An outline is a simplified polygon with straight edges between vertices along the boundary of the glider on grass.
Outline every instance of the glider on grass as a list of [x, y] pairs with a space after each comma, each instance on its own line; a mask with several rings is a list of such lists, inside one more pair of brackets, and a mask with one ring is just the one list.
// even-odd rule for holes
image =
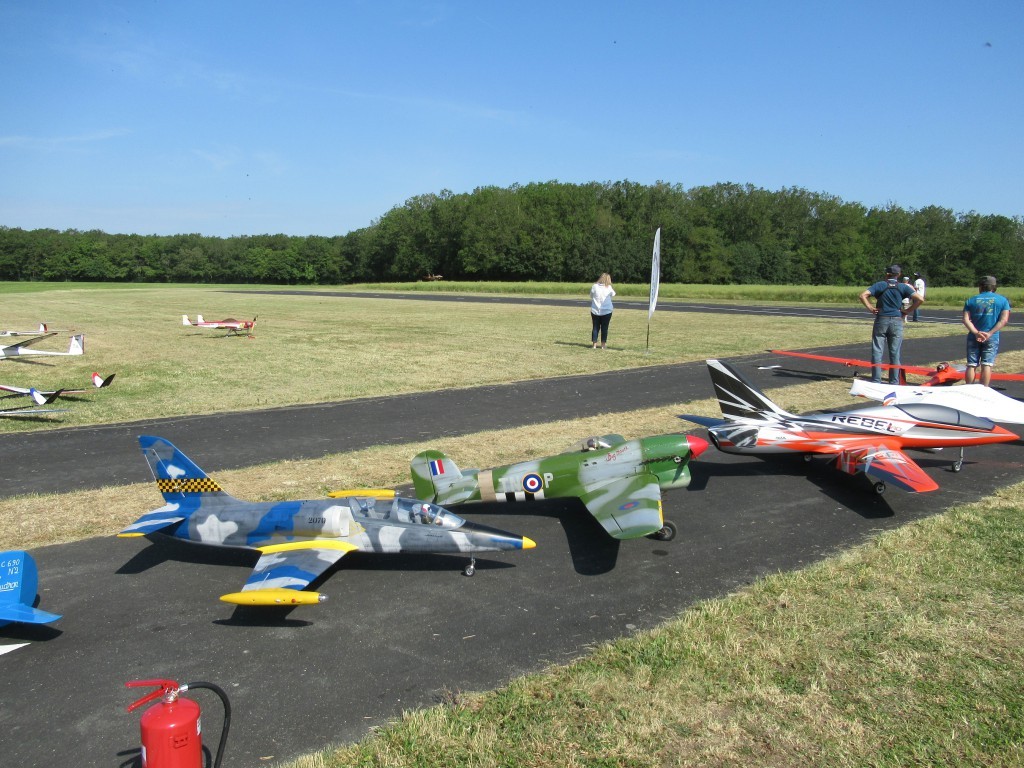
[[647, 536], [668, 540], [675, 536], [676, 526], [663, 518], [661, 496], [663, 490], [686, 487], [690, 481], [689, 460], [698, 457], [709, 445], [703, 438], [681, 434], [668, 434], [626, 441], [621, 435], [606, 435], [581, 441], [563, 453], [541, 459], [483, 470], [462, 470], [442, 452], [430, 450], [420, 453], [412, 460], [411, 471], [417, 498], [444, 504], [487, 501], [514, 501], [577, 497], [611, 536], [617, 539], [629, 539]]
[[873, 480], [876, 493], [884, 493], [887, 481], [911, 493], [935, 490], [939, 486], [903, 450], [961, 447], [960, 457], [953, 466], [954, 472], [962, 468], [964, 446], [1013, 441], [1019, 437], [987, 419], [941, 405], [926, 403], [873, 406], [858, 410], [795, 415], [782, 410], [732, 367], [718, 360], [706, 360], [724, 420], [688, 415], [680, 417], [707, 427], [713, 445], [725, 453], [748, 454], [797, 453], [809, 459], [818, 456], [836, 457], [836, 467], [849, 474], [863, 473]]
[[48, 356], [76, 356], [84, 354], [84, 335], [80, 334], [71, 337], [69, 348], [67, 352], [28, 349], [29, 346], [57, 334], [55, 332], [51, 332], [44, 335], [37, 336], [14, 344], [0, 346], [0, 360], [31, 357]]
[[228, 331], [224, 336], [239, 335], [244, 335], [248, 338], [254, 338], [254, 330], [257, 318], [255, 317], [251, 320], [238, 320], [231, 318], [215, 321], [205, 321], [202, 315], [197, 315], [197, 321], [190, 321], [187, 315], [182, 315], [182, 325], [204, 328], [222, 330]]
[[[72, 389], [66, 388], [50, 391], [37, 389], [33, 387], [28, 388], [10, 385], [0, 385], [0, 392], [10, 393], [5, 395], [0, 395], [0, 400], [21, 396], [28, 396], [39, 406], [49, 405], [61, 397], [89, 392], [89, 389]], [[67, 409], [50, 409], [34, 408], [29, 405], [0, 410], [0, 416], [29, 416], [41, 413], [48, 413], [65, 412]], [[91, 377], [95, 388], [103, 388], [109, 386], [116, 374], [112, 374], [105, 378], [94, 372]]]
[[981, 384], [959, 385], [954, 387], [906, 386], [876, 383], [860, 379], [854, 379], [849, 394], [882, 402], [887, 405], [902, 405], [912, 403], [931, 403], [956, 409], [972, 415], [1003, 423], [1024, 424], [1024, 403]]
[[[874, 364], [869, 361], [820, 355], [809, 353], [781, 350], [768, 350], [774, 354], [833, 363], [854, 368], [868, 368], [877, 367], [885, 370], [898, 369], [900, 384], [907, 385], [906, 373], [928, 377], [925, 381], [915, 386], [934, 386], [947, 385], [964, 380], [966, 367], [947, 362], [941, 363], [932, 368], [919, 366], [895, 365], [880, 363]], [[1024, 381], [1024, 374], [992, 373], [991, 380], [1012, 381]]]
[[61, 615], [50, 613], [37, 608], [38, 571], [35, 561], [28, 552], [17, 550], [0, 552], [0, 627], [13, 622], [36, 624], [49, 623], [60, 619]]
[[33, 335], [47, 334], [48, 330], [47, 325], [41, 322], [36, 330], [28, 331], [6, 330], [0, 330], [0, 337], [32, 336]]
[[[259, 553], [259, 559], [241, 591], [221, 596], [222, 601], [242, 605], [277, 606], [309, 605], [326, 600], [326, 596], [305, 589], [349, 552], [398, 553], [469, 553], [529, 549], [535, 546], [532, 540], [493, 528], [469, 523], [440, 506], [398, 497], [385, 501], [373, 496], [352, 496], [338, 499], [273, 502], [247, 502], [232, 497], [168, 440], [152, 436], [139, 436], [140, 447], [152, 471], [166, 505], [148, 513], [118, 534], [124, 538], [160, 534], [205, 545], [250, 549]], [[472, 576], [474, 557], [465, 572]]]
[[[7, 395], [0, 395], [0, 399], [19, 395], [30, 396], [40, 405], [53, 400], [60, 396], [76, 394], [82, 394], [92, 391], [86, 388], [79, 389], [63, 388], [54, 391], [40, 390], [33, 388], [27, 388], [9, 385], [0, 385], [0, 391], [11, 393]], [[91, 378], [94, 388], [105, 388], [111, 384], [117, 374], [111, 374], [105, 378], [95, 371]]]

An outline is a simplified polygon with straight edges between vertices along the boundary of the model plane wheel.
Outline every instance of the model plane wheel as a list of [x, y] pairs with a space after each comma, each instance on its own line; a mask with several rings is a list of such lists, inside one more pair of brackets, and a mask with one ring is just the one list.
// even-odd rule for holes
[[475, 573], [475, 558], [473, 558], [469, 564], [463, 569], [463, 574], [468, 577], [472, 577]]
[[953, 463], [952, 468], [952, 472], [960, 472], [963, 467], [963, 459], [960, 459]]
[[804, 453], [806, 454], [803, 454], [803, 460], [808, 463], [812, 461], [814, 457], [813, 454], [808, 453]]
[[677, 527], [673, 522], [666, 520], [662, 528], [654, 533], [649, 535], [649, 538], [660, 541], [670, 541], [675, 538], [677, 531]]
[[874, 490], [877, 495], [881, 495], [885, 493], [886, 487], [885, 483], [881, 481], [874, 483]]

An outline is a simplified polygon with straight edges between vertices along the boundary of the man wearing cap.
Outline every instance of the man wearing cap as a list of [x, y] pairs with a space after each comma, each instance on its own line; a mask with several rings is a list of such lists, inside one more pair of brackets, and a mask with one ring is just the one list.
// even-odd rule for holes
[[[905, 316], [914, 312], [923, 302], [923, 297], [908, 284], [899, 282], [902, 271], [901, 266], [893, 264], [886, 268], [886, 279], [874, 284], [860, 294], [860, 299], [865, 308], [875, 316], [872, 334], [871, 360], [872, 364], [872, 382], [881, 383], [881, 368], [876, 365], [882, 362], [883, 351], [888, 349], [889, 365], [899, 366]], [[895, 368], [889, 368], [889, 384], [897, 384], [899, 380], [899, 371]], [[903, 299], [910, 299], [909, 307], [904, 308]], [[870, 300], [872, 297], [876, 300], [873, 306]]]
[[981, 365], [980, 383], [986, 386], [990, 386], [991, 375], [999, 344], [999, 331], [1008, 323], [1010, 311], [1010, 303], [1005, 297], [996, 293], [997, 281], [993, 276], [984, 276], [978, 283], [979, 293], [965, 302], [963, 314], [963, 323], [969, 331], [966, 344], [967, 350], [967, 365], [964, 383], [971, 384], [976, 382], [979, 364]]

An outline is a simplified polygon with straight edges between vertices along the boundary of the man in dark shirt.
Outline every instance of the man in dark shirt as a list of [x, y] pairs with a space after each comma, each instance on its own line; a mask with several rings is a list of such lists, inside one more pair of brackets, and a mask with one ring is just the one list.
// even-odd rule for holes
[[[893, 264], [886, 268], [886, 279], [874, 284], [860, 294], [861, 302], [869, 312], [875, 315], [872, 333], [871, 361], [873, 365], [872, 370], [872, 382], [881, 383], [881, 368], [876, 365], [882, 362], [883, 351], [887, 349], [889, 364], [893, 366], [899, 366], [905, 316], [914, 312], [924, 302], [923, 297], [908, 284], [900, 282], [901, 266]], [[899, 380], [899, 371], [895, 368], [889, 368], [889, 384], [897, 384]], [[903, 308], [904, 298], [910, 299], [910, 307]], [[870, 302], [872, 298], [876, 299], [874, 305]]]

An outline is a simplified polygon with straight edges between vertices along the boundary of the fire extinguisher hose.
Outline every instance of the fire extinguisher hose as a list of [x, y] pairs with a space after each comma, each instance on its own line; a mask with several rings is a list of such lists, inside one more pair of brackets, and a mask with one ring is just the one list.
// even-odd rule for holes
[[216, 758], [213, 763], [213, 768], [220, 768], [221, 762], [229, 731], [231, 716], [231, 708], [229, 700], [224, 690], [215, 684], [208, 682], [198, 681], [200, 682], [193, 682], [182, 685], [179, 690], [182, 693], [190, 689], [207, 689], [212, 691], [218, 695], [222, 702], [224, 710], [223, 726], [217, 750]]

